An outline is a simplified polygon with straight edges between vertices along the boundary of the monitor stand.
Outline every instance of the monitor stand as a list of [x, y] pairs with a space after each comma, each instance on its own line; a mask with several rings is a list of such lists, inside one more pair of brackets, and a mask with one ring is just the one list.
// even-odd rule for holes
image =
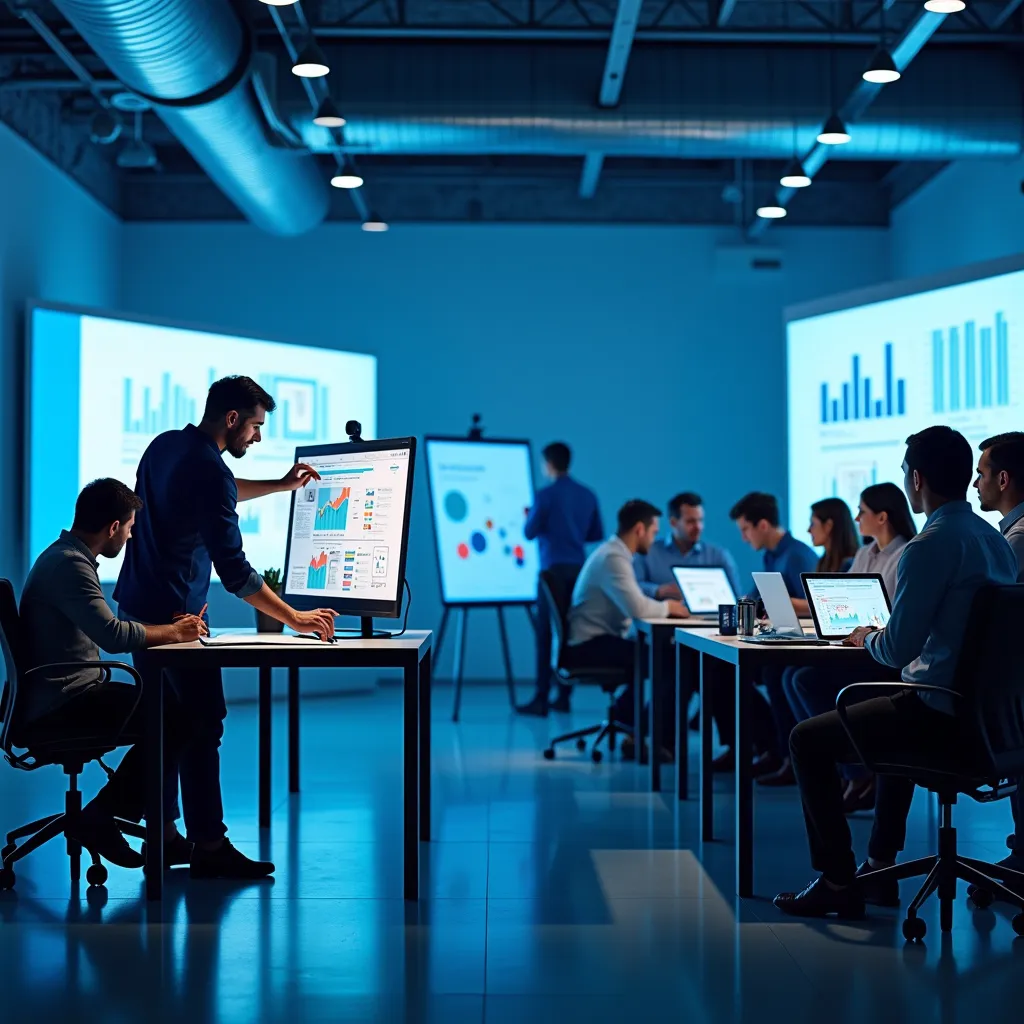
[[335, 640], [358, 640], [381, 639], [389, 639], [393, 636], [390, 631], [373, 629], [373, 617], [360, 617], [360, 630], [348, 630], [335, 632]]

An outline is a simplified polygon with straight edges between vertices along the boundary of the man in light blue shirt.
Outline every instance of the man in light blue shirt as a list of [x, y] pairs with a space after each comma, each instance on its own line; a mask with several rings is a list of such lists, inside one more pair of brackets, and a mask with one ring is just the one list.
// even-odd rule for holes
[[[928, 515], [923, 531], [907, 544], [900, 560], [891, 619], [884, 630], [858, 628], [845, 642], [864, 647], [879, 663], [902, 670], [903, 681], [951, 690], [970, 609], [977, 591], [984, 586], [1014, 584], [1018, 573], [1017, 559], [1001, 534], [973, 512], [966, 499], [973, 468], [972, 448], [962, 435], [946, 426], [935, 426], [908, 437], [903, 484], [914, 512]], [[780, 893], [774, 904], [786, 914], [808, 917], [863, 917], [866, 902], [889, 906], [899, 903], [897, 882], [857, 884], [856, 875], [893, 864], [903, 846], [914, 783], [897, 776], [879, 776], [868, 860], [857, 869], [849, 827], [843, 812], [839, 765], [860, 760], [836, 711], [800, 722], [790, 737], [791, 759], [800, 789], [813, 866], [822, 874], [800, 893]], [[866, 700], [850, 707], [847, 715], [863, 747], [878, 761], [912, 762], [947, 770], [959, 736], [952, 694], [919, 693], [909, 688], [893, 695]]]
[[702, 498], [694, 492], [684, 492], [672, 498], [667, 505], [671, 532], [665, 540], [656, 542], [645, 555], [637, 555], [634, 562], [637, 579], [643, 593], [658, 600], [682, 598], [672, 571], [676, 567], [718, 567], [724, 569], [735, 594], [741, 593], [736, 562], [729, 551], [702, 539], [705, 518]]

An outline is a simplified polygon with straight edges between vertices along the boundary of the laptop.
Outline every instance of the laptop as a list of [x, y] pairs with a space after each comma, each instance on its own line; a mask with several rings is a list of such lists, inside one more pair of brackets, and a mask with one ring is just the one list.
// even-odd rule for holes
[[717, 625], [719, 605], [726, 604], [735, 605], [737, 600], [725, 570], [719, 567], [675, 567], [672, 571], [684, 601], [693, 618]]

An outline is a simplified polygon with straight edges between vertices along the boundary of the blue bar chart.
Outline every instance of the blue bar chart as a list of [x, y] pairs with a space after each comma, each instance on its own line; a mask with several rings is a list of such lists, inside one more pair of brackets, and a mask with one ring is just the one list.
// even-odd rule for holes
[[183, 387], [172, 382], [170, 373], [163, 373], [156, 394], [151, 386], [141, 384], [129, 376], [123, 379], [123, 431], [127, 434], [153, 435], [167, 430], [180, 428], [190, 422], [196, 422], [197, 405], [194, 397]]
[[932, 330], [933, 411], [937, 413], [969, 411], [1010, 405], [1008, 322], [1002, 311], [996, 311], [993, 326], [977, 326], [976, 321], [970, 320], [961, 325]]
[[820, 384], [820, 422], [824, 424], [904, 416], [906, 412], [906, 384], [904, 379], [895, 377], [893, 361], [893, 343], [887, 342], [884, 347], [884, 375], [879, 393], [874, 392], [872, 377], [862, 375], [862, 356], [854, 354], [851, 360], [851, 379], [841, 384], [841, 397], [832, 397], [828, 382]]

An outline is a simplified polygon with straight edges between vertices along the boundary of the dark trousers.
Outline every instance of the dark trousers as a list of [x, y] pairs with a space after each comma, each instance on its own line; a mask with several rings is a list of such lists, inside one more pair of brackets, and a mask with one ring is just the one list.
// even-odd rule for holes
[[[837, 885], [851, 882], [855, 874], [856, 866], [850, 830], [843, 809], [843, 787], [837, 766], [842, 763], [859, 763], [859, 758], [835, 710], [799, 723], [790, 736], [790, 754], [800, 790], [813, 867]], [[910, 763], [950, 770], [951, 752], [957, 750], [957, 719], [929, 707], [913, 691], [905, 690], [891, 696], [874, 698], [849, 707], [848, 712], [851, 728], [867, 758], [900, 763]], [[869, 858], [892, 863], [903, 848], [914, 786], [910, 780], [895, 776], [878, 776], [874, 823], [868, 849]]]
[[[168, 700], [173, 698], [182, 719], [187, 725], [187, 731], [174, 757], [165, 759], [164, 802], [164, 819], [170, 822], [180, 816], [178, 801], [179, 781], [188, 839], [194, 842], [215, 842], [226, 835], [221, 790], [219, 749], [224, 730], [224, 721], [227, 712], [220, 669], [209, 669], [167, 673]], [[149, 653], [141, 650], [133, 655], [134, 665], [148, 685], [161, 685], [152, 667]]]
[[[538, 588], [536, 624], [536, 698], [542, 700], [548, 699], [552, 681], [552, 647], [553, 639], [551, 627], [551, 617], [552, 611], [545, 596], [545, 590]], [[567, 589], [572, 585], [580, 571], [580, 566], [565, 564], [560, 564], [551, 567], [549, 571], [556, 575]]]

